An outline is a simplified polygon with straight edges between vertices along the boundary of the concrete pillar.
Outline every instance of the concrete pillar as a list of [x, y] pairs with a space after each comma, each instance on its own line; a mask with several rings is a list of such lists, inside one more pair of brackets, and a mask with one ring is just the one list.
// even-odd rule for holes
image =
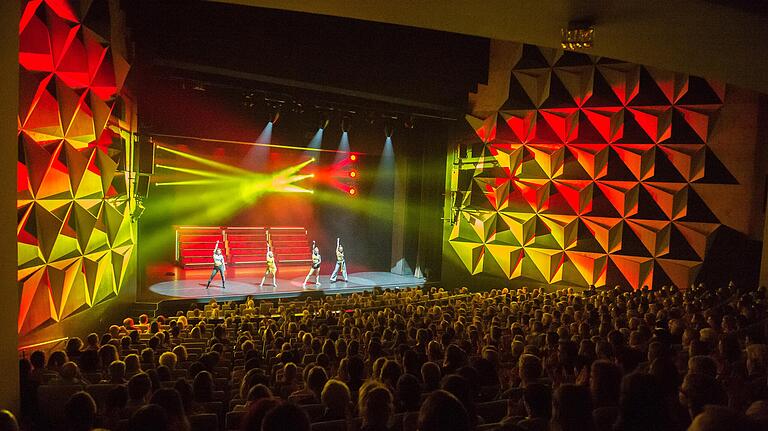
[[2, 75], [0, 82], [0, 184], [4, 184], [0, 189], [0, 243], [4, 253], [0, 261], [0, 288], [2, 299], [0, 310], [0, 369], [3, 373], [0, 377], [0, 408], [6, 408], [16, 413], [19, 411], [19, 384], [17, 347], [18, 343], [17, 326], [19, 304], [17, 283], [16, 208], [16, 169], [18, 149], [17, 132], [19, 64], [18, 59], [20, 0], [0, 1], [0, 68]]

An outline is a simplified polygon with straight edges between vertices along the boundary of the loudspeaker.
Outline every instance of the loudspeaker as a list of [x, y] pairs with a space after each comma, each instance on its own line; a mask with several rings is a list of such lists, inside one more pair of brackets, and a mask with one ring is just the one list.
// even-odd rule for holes
[[140, 136], [138, 146], [137, 144], [138, 156], [137, 158], [138, 162], [138, 168], [137, 170], [139, 174], [146, 174], [150, 175], [154, 173], [155, 145], [151, 137], [145, 136]]
[[147, 198], [148, 194], [150, 182], [150, 175], [137, 175], [136, 181], [135, 196], [143, 198]]
[[111, 143], [107, 150], [108, 155], [117, 163], [117, 172], [125, 172], [126, 168], [126, 164], [125, 159], [126, 159], [125, 152], [126, 147], [124, 138], [119, 135], [113, 135], [111, 139]]

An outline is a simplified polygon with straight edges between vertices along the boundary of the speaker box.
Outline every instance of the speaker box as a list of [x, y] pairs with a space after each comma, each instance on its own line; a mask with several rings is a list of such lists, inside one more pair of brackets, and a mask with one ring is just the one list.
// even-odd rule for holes
[[154, 174], [155, 145], [151, 137], [145, 136], [140, 136], [138, 146], [137, 144], [138, 156], [136, 159], [138, 162], [138, 168], [137, 170], [139, 174], [147, 174], [149, 175]]
[[150, 175], [138, 175], [136, 179], [136, 185], [135, 194], [137, 197], [146, 198], [148, 194], [150, 182]]

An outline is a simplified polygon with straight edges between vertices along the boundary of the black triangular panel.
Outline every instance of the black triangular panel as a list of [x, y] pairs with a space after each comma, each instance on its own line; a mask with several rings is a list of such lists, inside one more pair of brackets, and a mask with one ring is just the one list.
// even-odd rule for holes
[[638, 124], [631, 111], [626, 111], [624, 115], [624, 122], [623, 137], [618, 142], [622, 143], [647, 144], [655, 143], [653, 141], [639, 124]]
[[578, 251], [598, 253], [604, 253], [604, 251], [590, 230], [586, 226], [581, 220], [578, 225], [577, 244], [573, 250]]
[[720, 223], [718, 218], [706, 204], [696, 191], [692, 187], [688, 187], [687, 194], [688, 198], [687, 203], [686, 215], [680, 219], [680, 221], [714, 223]]
[[538, 47], [533, 45], [525, 44], [523, 46], [523, 52], [521, 58], [515, 66], [515, 70], [525, 69], [546, 68], [550, 67], [550, 65], [542, 54]]
[[83, 20], [84, 25], [106, 40], [111, 40], [111, 24], [108, 0], [93, 0]]
[[681, 260], [687, 260], [698, 261], [700, 258], [694, 249], [690, 246], [688, 242], [673, 223], [670, 236], [670, 250], [669, 254], [665, 256], [667, 258]]
[[691, 127], [685, 119], [680, 111], [673, 109], [672, 112], [672, 128], [671, 126], [672, 133], [670, 138], [664, 141], [664, 144], [703, 144], [705, 143], [697, 133]]
[[597, 217], [621, 218], [621, 216], [616, 209], [602, 192], [596, 185], [593, 190], [592, 210], [586, 215]]
[[564, 51], [562, 55], [554, 65], [556, 67], [582, 66], [594, 64], [588, 55], [571, 51]]
[[619, 107], [623, 105], [611, 88], [610, 85], [601, 74], [596, 72], [594, 76], [593, 93], [589, 100], [583, 105], [586, 107]]
[[571, 143], [582, 144], [606, 143], [606, 141], [592, 123], [588, 119], [585, 113], [582, 111], [579, 115], [578, 137]]
[[696, 183], [713, 184], [731, 184], [735, 185], [739, 184], [738, 180], [733, 176], [727, 168], [711, 149], [708, 146], [706, 149], [705, 160], [704, 177], [694, 182]]
[[577, 105], [573, 98], [562, 83], [556, 74], [552, 73], [550, 77], [550, 89], [549, 96], [542, 105], [541, 108], [547, 109], [554, 108], [576, 108]]
[[536, 113], [539, 117], [536, 124], [536, 133], [535, 138], [532, 142], [539, 143], [544, 143], [548, 144], [557, 143], [562, 143], [559, 137], [546, 121], [547, 120], [543, 119], [540, 113]]
[[516, 110], [519, 109], [536, 109], [535, 105], [531, 100], [513, 73], [510, 73], [509, 97], [505, 102], [501, 110], [508, 109]]
[[669, 105], [669, 101], [664, 94], [655, 81], [644, 67], [640, 68], [639, 90], [637, 96], [632, 99], [628, 104], [632, 106], [660, 106]]
[[622, 230], [621, 251], [621, 255], [628, 256], [650, 257], [652, 256], [631, 228], [625, 225], [625, 226]]
[[632, 216], [633, 219], [648, 220], [669, 220], [666, 215], [656, 203], [647, 190], [643, 186], [639, 187], [638, 202], [638, 211], [636, 215]]
[[607, 175], [600, 180], [617, 181], [635, 181], [636, 178], [613, 149], [609, 150]]
[[720, 104], [723, 102], [705, 79], [690, 75], [688, 83], [688, 90], [684, 96], [675, 104], [679, 105], [695, 105]]
[[652, 283], [653, 287], [656, 289], [662, 286], [671, 286], [673, 283], [662, 267], [658, 262], [654, 262], [654, 267]]
[[684, 183], [687, 181], [674, 166], [664, 151], [659, 148], [657, 148], [655, 152], [654, 175], [647, 181], [660, 182]]

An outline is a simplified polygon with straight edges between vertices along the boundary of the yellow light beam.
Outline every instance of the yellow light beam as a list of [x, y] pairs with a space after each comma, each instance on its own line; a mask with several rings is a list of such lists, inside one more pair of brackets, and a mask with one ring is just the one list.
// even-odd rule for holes
[[[270, 144], [247, 141], [243, 141], [227, 140], [208, 138], [163, 134], [157, 134], [152, 137], [160, 137], [176, 139], [193, 140], [209, 142], [225, 143], [254, 146], [284, 149], [316, 152], [337, 153], [343, 152], [338, 150], [315, 148], [294, 146], [274, 144]], [[358, 152], [354, 152], [354, 154], [365, 154]]]
[[161, 145], [157, 145], [156, 148], [202, 164], [226, 171], [232, 172], [241, 175], [253, 175], [254, 173], [250, 171], [232, 166], [222, 163], [206, 159], [205, 158], [187, 153]]

